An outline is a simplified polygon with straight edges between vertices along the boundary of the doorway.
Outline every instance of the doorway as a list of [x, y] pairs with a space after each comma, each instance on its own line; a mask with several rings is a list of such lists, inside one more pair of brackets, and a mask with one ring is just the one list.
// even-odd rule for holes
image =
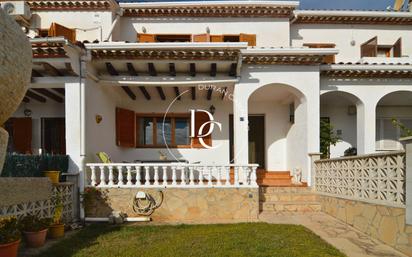
[[[248, 115], [249, 125], [248, 141], [249, 155], [249, 163], [254, 163], [258, 164], [260, 168], [265, 169], [265, 119], [264, 115]], [[231, 163], [233, 163], [234, 155], [234, 138], [233, 119], [233, 115], [230, 115], [229, 120], [229, 130], [230, 152], [230, 157]]]

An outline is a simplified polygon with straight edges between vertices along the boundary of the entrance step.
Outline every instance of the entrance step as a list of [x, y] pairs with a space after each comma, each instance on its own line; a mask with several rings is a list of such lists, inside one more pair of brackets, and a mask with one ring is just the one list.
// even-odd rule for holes
[[259, 190], [259, 202], [260, 212], [266, 212], [279, 214], [292, 213], [296, 213], [317, 212], [321, 211], [321, 205], [318, 199], [318, 195], [312, 192], [311, 188], [305, 187], [261, 187]]
[[[261, 169], [257, 171], [257, 181], [258, 185], [263, 186], [270, 186], [287, 187], [294, 186], [292, 183], [292, 176], [290, 175], [290, 171], [266, 171], [262, 169]], [[304, 183], [300, 186], [306, 186], [308, 185]]]

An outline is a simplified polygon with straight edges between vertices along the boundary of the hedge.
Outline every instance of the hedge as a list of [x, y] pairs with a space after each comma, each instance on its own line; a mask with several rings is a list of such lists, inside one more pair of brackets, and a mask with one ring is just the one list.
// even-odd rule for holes
[[68, 171], [68, 167], [69, 157], [66, 155], [50, 155], [46, 154], [42, 155], [32, 155], [14, 154], [8, 153], [7, 155], [1, 175], [1, 177], [39, 177], [43, 176], [42, 172], [50, 170], [57, 170], [63, 173]]

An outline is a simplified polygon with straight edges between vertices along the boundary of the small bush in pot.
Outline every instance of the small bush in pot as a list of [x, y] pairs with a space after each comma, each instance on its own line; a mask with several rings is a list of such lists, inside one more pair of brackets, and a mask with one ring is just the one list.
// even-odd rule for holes
[[29, 215], [24, 217], [19, 221], [21, 230], [22, 230], [26, 242], [28, 247], [32, 247], [35, 248], [43, 246], [45, 243], [47, 233], [49, 224], [50, 224], [51, 219], [41, 218], [40, 217], [33, 215]]
[[53, 216], [51, 225], [49, 227], [49, 237], [54, 239], [55, 238], [59, 238], [64, 236], [65, 226], [65, 225], [62, 221], [63, 208], [63, 204], [62, 199], [60, 194], [58, 194], [55, 198], [54, 200], [55, 204], [54, 214]]
[[14, 217], [3, 217], [5, 218], [0, 218], [0, 256], [3, 257], [16, 257], [18, 252], [18, 248], [21, 240], [21, 234], [19, 228], [17, 219]]

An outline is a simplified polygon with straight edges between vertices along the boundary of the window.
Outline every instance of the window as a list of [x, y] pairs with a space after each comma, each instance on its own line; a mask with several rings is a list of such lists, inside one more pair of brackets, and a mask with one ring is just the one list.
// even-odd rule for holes
[[162, 42], [247, 42], [249, 46], [256, 46], [256, 34], [248, 34], [240, 33], [242, 34], [219, 35], [211, 35], [207, 33], [201, 34], [152, 34], [139, 33], [137, 36], [137, 41], [141, 43]]
[[402, 39], [400, 38], [392, 45], [378, 45], [378, 38], [374, 37], [361, 45], [361, 57], [401, 57], [402, 55], [402, 50], [401, 52], [402, 44]]
[[151, 115], [137, 114], [138, 140], [138, 147], [165, 147], [167, 143], [168, 147], [190, 147], [191, 140], [189, 135], [190, 119], [188, 114], [173, 114], [164, 119], [163, 114], [155, 114]]
[[[399, 138], [402, 137], [400, 129], [392, 124], [392, 118], [378, 118], [376, 121], [376, 150], [380, 151], [397, 150], [402, 150], [402, 145], [399, 141]], [[412, 118], [400, 118], [399, 121], [403, 124], [408, 127], [412, 127]]]

